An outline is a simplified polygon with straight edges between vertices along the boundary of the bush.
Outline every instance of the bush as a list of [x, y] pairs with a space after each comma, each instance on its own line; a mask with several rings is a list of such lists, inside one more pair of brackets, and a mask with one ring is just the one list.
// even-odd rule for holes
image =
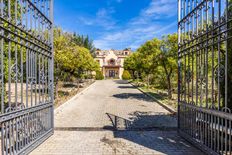
[[123, 74], [122, 75], [122, 79], [125, 80], [130, 80], [132, 78], [130, 73], [128, 72], [130, 71], [124, 70]]
[[104, 77], [101, 71], [96, 71], [96, 74], [95, 79], [98, 80], [103, 80], [104, 78]]

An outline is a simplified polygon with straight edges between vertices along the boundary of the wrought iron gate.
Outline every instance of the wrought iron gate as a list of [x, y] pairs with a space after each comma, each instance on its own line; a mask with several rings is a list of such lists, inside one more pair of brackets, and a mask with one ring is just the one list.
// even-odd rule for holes
[[1, 111], [0, 115], [1, 141], [1, 152], [3, 155], [12, 154], [27, 154], [53, 133], [53, 22], [53, 0], [0, 0], [0, 97]]
[[180, 134], [187, 139], [195, 144], [209, 154], [220, 154], [231, 155], [232, 153], [232, 99], [232, 0], [178, 0], [179, 10], [179, 21], [178, 25], [179, 39], [179, 48], [178, 55], [179, 59], [178, 64], [179, 68], [178, 89], [178, 102], [179, 120], [178, 125]]

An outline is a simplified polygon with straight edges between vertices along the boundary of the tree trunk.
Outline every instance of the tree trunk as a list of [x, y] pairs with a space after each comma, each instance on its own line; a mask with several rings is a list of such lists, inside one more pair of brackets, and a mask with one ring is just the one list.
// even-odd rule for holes
[[58, 97], [58, 86], [59, 80], [60, 79], [56, 78], [55, 88], [56, 90], [55, 95], [55, 99], [58, 99], [59, 95]]
[[168, 98], [171, 99], [172, 99], [172, 91], [171, 80], [170, 75], [167, 75], [168, 89]]
[[147, 77], [147, 88], [150, 88], [150, 74], [148, 74]]
[[149, 74], [147, 77], [147, 87], [149, 88], [150, 83], [149, 78]]
[[80, 79], [78, 77], [77, 81], [78, 91], [79, 93], [79, 91], [80, 85], [79, 87], [80, 82], [79, 81]]
[[172, 99], [172, 89], [171, 82], [172, 68], [171, 68], [169, 73], [166, 65], [164, 61], [163, 62], [162, 61], [165, 72], [167, 80], [168, 86], [168, 98], [171, 99]]

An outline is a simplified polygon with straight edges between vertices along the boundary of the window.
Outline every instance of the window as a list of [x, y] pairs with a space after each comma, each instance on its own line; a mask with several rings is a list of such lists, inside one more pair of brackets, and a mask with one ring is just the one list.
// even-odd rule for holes
[[128, 52], [125, 52], [125, 55], [128, 55]]
[[110, 65], [115, 65], [115, 60], [113, 59], [112, 58], [109, 62]]

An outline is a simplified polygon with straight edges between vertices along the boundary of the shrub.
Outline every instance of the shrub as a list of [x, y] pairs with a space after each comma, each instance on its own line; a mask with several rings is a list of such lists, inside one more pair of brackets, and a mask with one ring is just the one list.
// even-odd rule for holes
[[101, 71], [96, 71], [96, 74], [95, 79], [98, 80], [103, 80], [104, 78], [104, 77]]
[[122, 75], [122, 79], [125, 80], [130, 80], [132, 78], [130, 73], [128, 72], [130, 71], [124, 70], [123, 74]]

